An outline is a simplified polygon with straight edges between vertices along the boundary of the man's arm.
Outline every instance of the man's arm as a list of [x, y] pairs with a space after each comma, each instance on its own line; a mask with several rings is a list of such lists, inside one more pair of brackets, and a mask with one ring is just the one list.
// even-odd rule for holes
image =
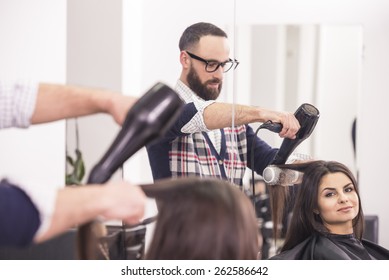
[[235, 113], [235, 125], [239, 125], [248, 124], [256, 122], [262, 122], [270, 121], [280, 123], [283, 125], [283, 130], [278, 134], [282, 137], [291, 138], [293, 139], [300, 127], [299, 122], [292, 113], [280, 112], [270, 110], [258, 107], [239, 105], [238, 104], [234, 105], [226, 103], [215, 102], [211, 104], [204, 109], [204, 123], [208, 129], [217, 129], [232, 126], [232, 113], [234, 107]]
[[35, 124], [49, 122], [62, 119], [88, 115], [96, 113], [107, 113], [111, 115], [118, 124], [122, 124], [130, 107], [134, 104], [137, 99], [133, 97], [125, 96], [118, 93], [114, 93], [109, 91], [64, 85], [41, 83], [39, 86], [35, 108], [30, 123]]
[[66, 187], [58, 191], [57, 198], [53, 215], [48, 229], [39, 234], [35, 238], [34, 242], [41, 242], [49, 239], [65, 231], [70, 228], [87, 222], [100, 217], [106, 219], [118, 219], [130, 224], [137, 223], [143, 217], [145, 208], [146, 197], [139, 187], [125, 182], [114, 182], [103, 186], [95, 185], [72, 187]]

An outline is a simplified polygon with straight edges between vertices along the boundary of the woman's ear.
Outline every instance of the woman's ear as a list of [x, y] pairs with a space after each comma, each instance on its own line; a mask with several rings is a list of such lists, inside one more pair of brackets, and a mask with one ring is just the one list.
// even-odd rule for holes
[[313, 212], [314, 214], [319, 215], [320, 212], [318, 211], [320, 210], [314, 209]]

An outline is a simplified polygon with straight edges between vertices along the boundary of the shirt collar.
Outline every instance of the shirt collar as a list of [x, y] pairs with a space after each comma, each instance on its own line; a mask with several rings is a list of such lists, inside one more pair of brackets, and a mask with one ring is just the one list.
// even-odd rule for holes
[[205, 100], [201, 98], [194, 92], [185, 84], [180, 80], [178, 80], [175, 88], [177, 92], [186, 103], [190, 103], [196, 101], [205, 101]]

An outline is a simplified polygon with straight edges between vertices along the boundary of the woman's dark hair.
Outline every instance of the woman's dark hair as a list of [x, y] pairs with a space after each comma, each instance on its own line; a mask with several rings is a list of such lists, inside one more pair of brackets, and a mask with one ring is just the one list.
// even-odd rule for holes
[[158, 215], [153, 238], [146, 254], [146, 259], [212, 259], [216, 260], [229, 259], [256, 259], [259, 251], [259, 233], [253, 207], [248, 198], [236, 186], [224, 181], [216, 179], [186, 178], [181, 178], [163, 182], [162, 191], [158, 193], [158, 183], [153, 196], [157, 199], [158, 207]]
[[199, 23], [194, 24], [186, 28], [181, 37], [179, 41], [179, 47], [180, 51], [188, 50], [189, 49], [195, 46], [203, 36], [205, 36], [209, 35], [223, 37], [227, 38], [227, 35], [223, 30], [216, 26], [210, 23], [203, 22], [199, 22]]
[[[322, 179], [325, 175], [340, 172], [347, 176], [351, 181], [355, 188], [356, 193], [359, 199], [359, 211], [357, 215], [353, 220], [353, 231], [357, 239], [362, 239], [364, 227], [364, 219], [362, 207], [356, 179], [350, 170], [344, 165], [335, 161], [312, 161], [302, 163], [279, 165], [278, 167], [296, 170], [304, 173], [302, 183], [297, 187], [299, 188], [292, 212], [292, 217], [288, 227], [285, 240], [284, 245], [281, 251], [289, 250], [306, 239], [311, 236], [316, 232], [323, 233], [329, 233], [329, 230], [324, 226], [320, 216], [314, 213], [314, 209], [318, 209], [318, 190]], [[271, 199], [273, 204], [277, 205], [278, 209], [272, 209], [274, 224], [279, 223], [281, 218], [280, 213], [284, 211], [282, 207], [286, 201], [284, 196], [287, 191], [284, 186], [272, 186], [269, 190], [271, 194]]]

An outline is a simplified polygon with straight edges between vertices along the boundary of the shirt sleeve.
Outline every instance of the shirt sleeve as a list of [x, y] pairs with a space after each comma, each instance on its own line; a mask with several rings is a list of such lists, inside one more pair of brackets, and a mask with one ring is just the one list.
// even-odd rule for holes
[[55, 209], [55, 205], [59, 188], [60, 187], [44, 187], [34, 180], [23, 180], [18, 177], [14, 176], [8, 175], [7, 180], [13, 185], [17, 186], [26, 194], [33, 204], [36, 209], [37, 209], [40, 221], [40, 225], [35, 234], [36, 236], [44, 232], [49, 228], [53, 214]]
[[216, 100], [210, 100], [206, 101], [200, 98], [193, 93], [189, 87], [184, 84], [181, 80], [178, 80], [175, 89], [180, 96], [186, 104], [192, 103], [196, 111], [191, 117], [181, 128], [181, 133], [190, 134], [198, 132], [209, 132], [204, 122], [203, 112], [206, 107], [214, 103]]
[[35, 107], [37, 97], [38, 89], [38, 83], [30, 81], [4, 81], [0, 80], [0, 129], [12, 127], [26, 128], [30, 125], [30, 121]]
[[211, 131], [206, 127], [204, 120], [203, 113], [205, 108], [215, 102], [214, 100], [205, 101], [201, 100], [197, 100], [193, 102], [193, 104], [197, 111], [195, 115], [191, 118], [189, 122], [184, 125], [181, 130], [182, 133], [187, 133], [189, 134], [197, 132], [207, 132]]
[[29, 197], [19, 188], [3, 180], [0, 184], [0, 246], [19, 247], [26, 246], [32, 243], [34, 237], [39, 228], [40, 222], [39, 213]]
[[290, 164], [295, 162], [298, 161], [308, 161], [313, 160], [313, 157], [309, 155], [300, 153], [297, 153], [293, 152], [288, 158], [286, 162], [286, 164]]

